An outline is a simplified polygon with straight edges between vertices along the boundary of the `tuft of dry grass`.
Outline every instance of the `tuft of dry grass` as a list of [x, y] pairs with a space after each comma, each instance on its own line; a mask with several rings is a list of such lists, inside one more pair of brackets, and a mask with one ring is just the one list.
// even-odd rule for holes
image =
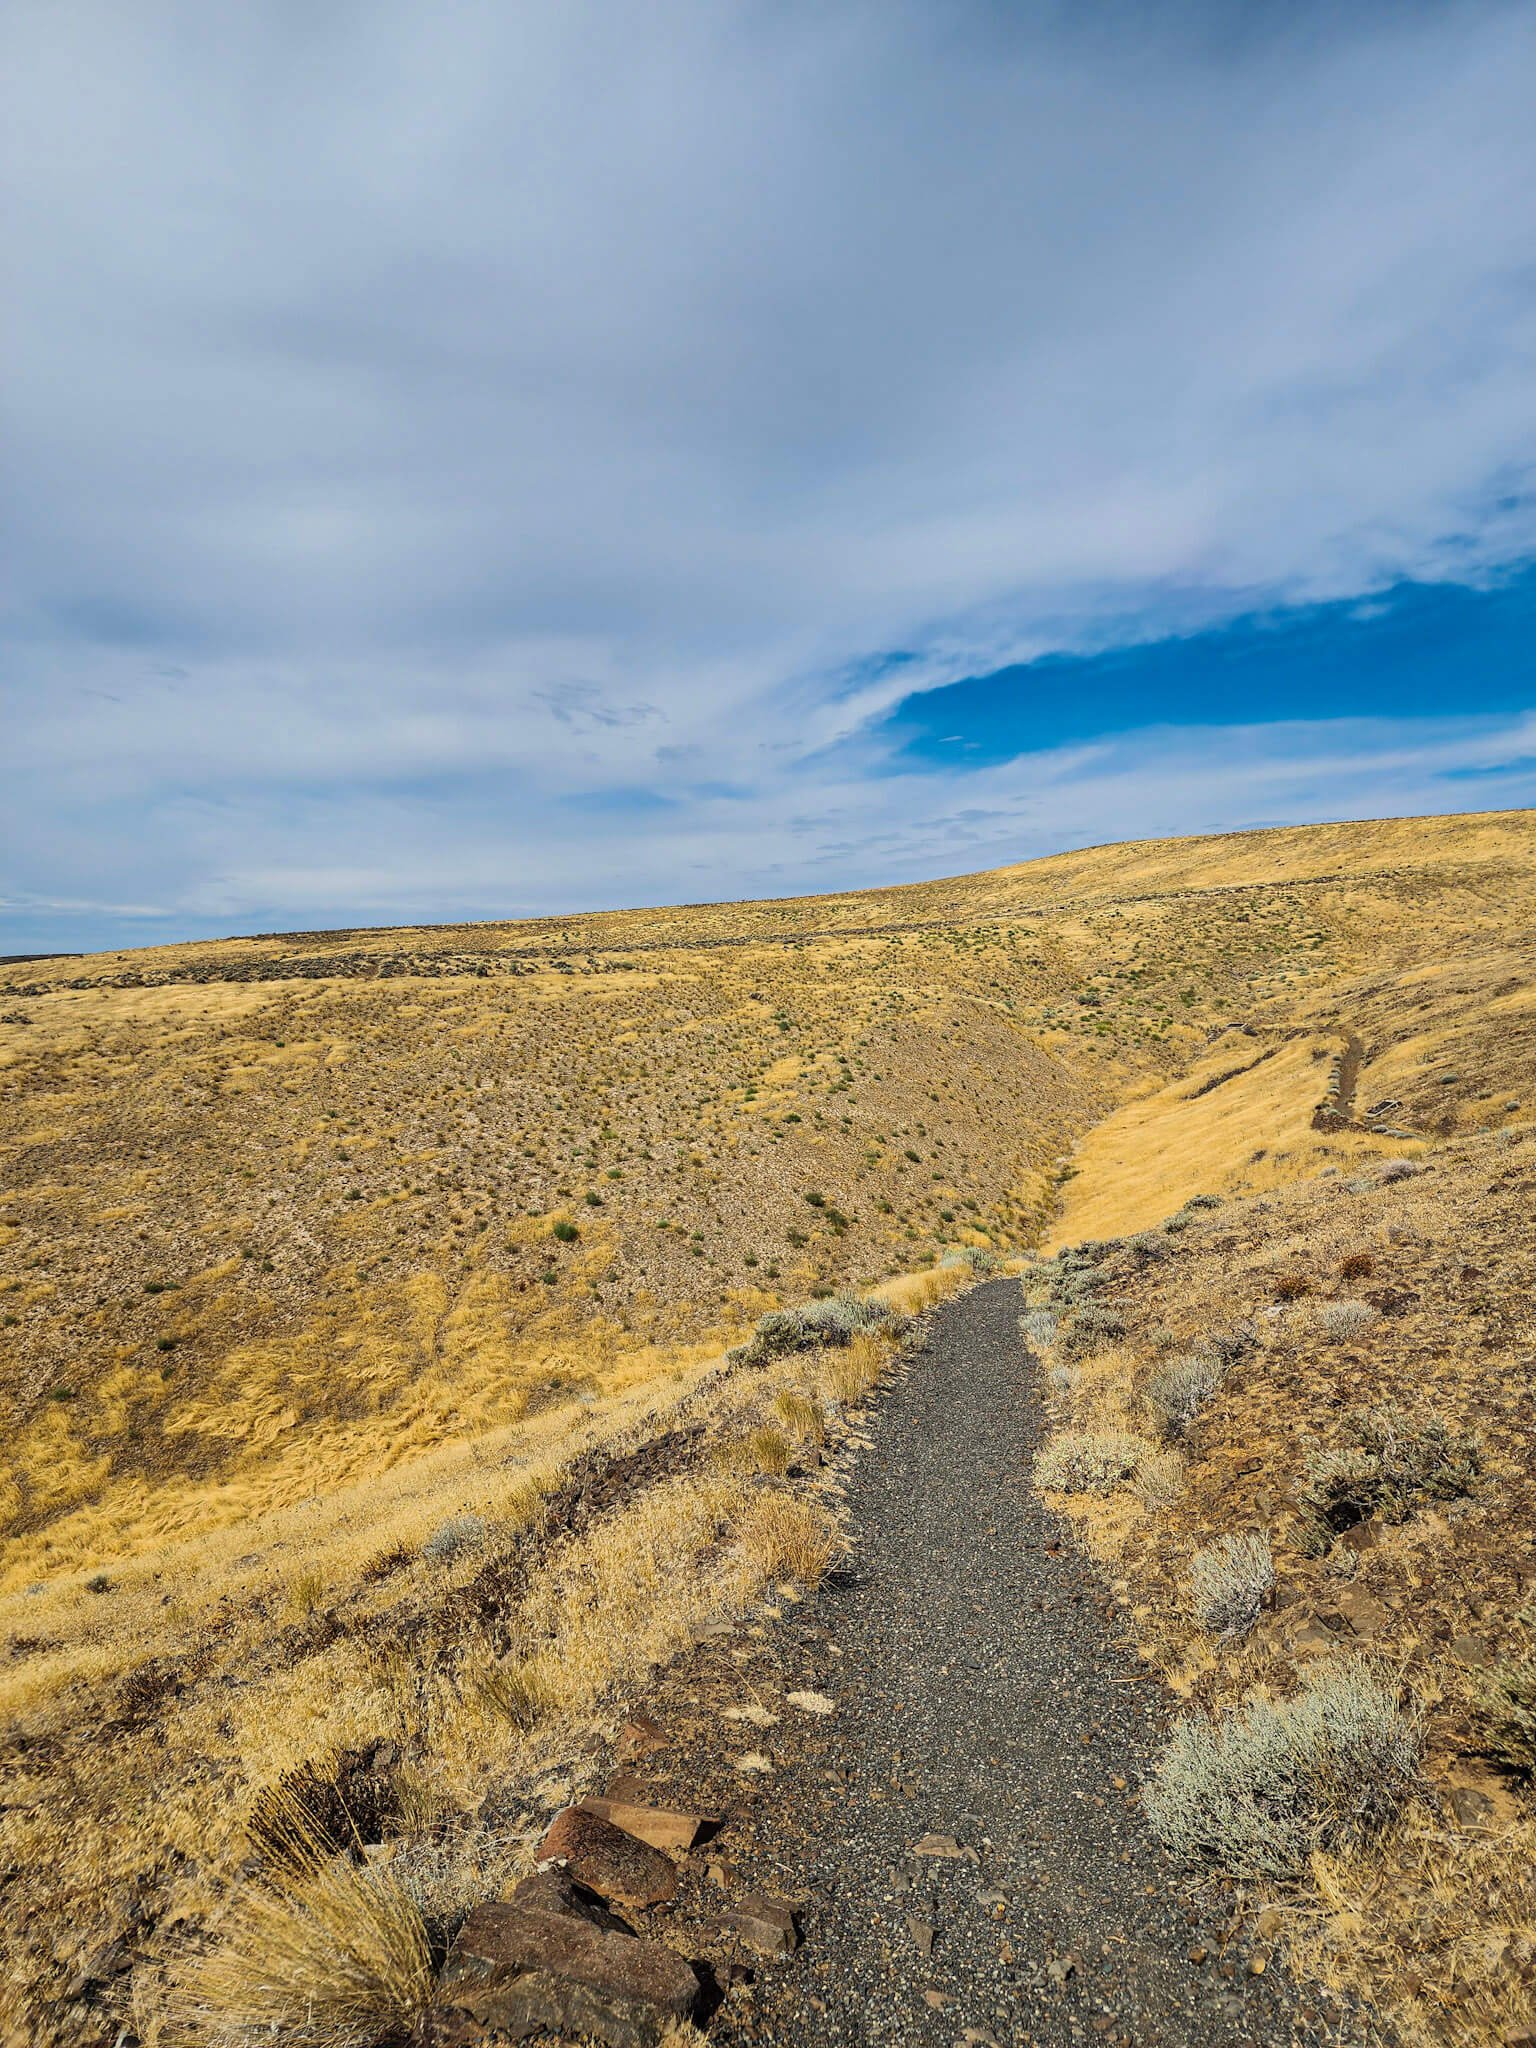
[[774, 1411], [785, 1430], [800, 1442], [819, 1446], [825, 1440], [826, 1418], [820, 1403], [795, 1389], [783, 1387], [774, 1397]]
[[216, 2048], [252, 2048], [277, 2036], [298, 2048], [369, 2048], [407, 2032], [431, 1997], [432, 1972], [427, 1934], [416, 1904], [388, 1870], [329, 1853], [325, 1845], [309, 1838], [305, 1813], [293, 1808], [289, 1852], [280, 1869], [237, 1890], [217, 1928], [212, 1950], [187, 1971], [178, 1990], [176, 2016], [193, 2038]]
[[812, 1586], [820, 1582], [842, 1550], [842, 1538], [834, 1520], [815, 1504], [778, 1492], [763, 1495], [749, 1508], [739, 1527], [738, 1542], [760, 1580]]
[[877, 1382], [884, 1370], [888, 1356], [888, 1349], [873, 1335], [862, 1333], [845, 1348], [824, 1354], [821, 1367], [822, 1385], [828, 1400], [839, 1407], [856, 1406]]

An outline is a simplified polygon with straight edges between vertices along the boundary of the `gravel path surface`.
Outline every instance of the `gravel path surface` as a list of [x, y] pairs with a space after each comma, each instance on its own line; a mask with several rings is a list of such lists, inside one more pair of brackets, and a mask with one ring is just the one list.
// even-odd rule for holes
[[[837, 1705], [808, 1746], [798, 1740], [758, 1795], [740, 1881], [796, 1902], [805, 1938], [794, 1958], [757, 1966], [752, 1984], [732, 1990], [710, 2029], [718, 2045], [1014, 2043], [1262, 2044], [1383, 2039], [1363, 2017], [1314, 1989], [1295, 1986], [1252, 1937], [1234, 1939], [1220, 1909], [1202, 1916], [1147, 1838], [1133, 1796], [1166, 1722], [1160, 1690], [1117, 1639], [1116, 1610], [1100, 1580], [1033, 1494], [1028, 1473], [1043, 1421], [1017, 1330], [1018, 1285], [1003, 1280], [976, 1288], [935, 1315], [930, 1338], [878, 1401], [848, 1491], [855, 1545], [851, 1571], [771, 1632], [780, 1687], [820, 1687]], [[953, 1838], [962, 1854], [913, 1854], [928, 1835]]]

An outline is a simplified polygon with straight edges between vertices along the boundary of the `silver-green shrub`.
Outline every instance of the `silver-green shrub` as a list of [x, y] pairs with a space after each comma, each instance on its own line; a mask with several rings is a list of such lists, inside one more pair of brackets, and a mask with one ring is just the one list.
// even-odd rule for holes
[[1177, 1359], [1158, 1369], [1147, 1384], [1144, 1400], [1161, 1433], [1171, 1439], [1181, 1439], [1221, 1383], [1223, 1371], [1220, 1361], [1211, 1354], [1195, 1354]]
[[846, 1293], [788, 1308], [770, 1311], [757, 1322], [752, 1338], [733, 1355], [751, 1364], [800, 1351], [846, 1346], [862, 1330], [891, 1325], [898, 1320], [895, 1311], [885, 1302]]
[[486, 1536], [486, 1524], [483, 1518], [470, 1512], [448, 1519], [425, 1539], [422, 1545], [423, 1554], [435, 1563], [446, 1563], [462, 1553], [482, 1547]]
[[1058, 1327], [1057, 1317], [1049, 1308], [1033, 1306], [1026, 1309], [1019, 1319], [1020, 1335], [1027, 1348], [1038, 1351], [1050, 1348], [1055, 1343]]
[[1358, 1336], [1376, 1319], [1377, 1312], [1369, 1303], [1353, 1300], [1338, 1300], [1326, 1304], [1319, 1310], [1319, 1323], [1326, 1335], [1335, 1340], [1345, 1341]]
[[1318, 1673], [1292, 1700], [1278, 1702], [1257, 1698], [1218, 1715], [1191, 1715], [1180, 1721], [1143, 1793], [1144, 1810], [1153, 1829], [1172, 1854], [1185, 1863], [1210, 1862], [1236, 1878], [1296, 1879], [1305, 1873], [1313, 1851], [1334, 1849], [1384, 1826], [1418, 1790], [1423, 1738], [1419, 1718], [1401, 1708], [1393, 1689], [1358, 1662]]
[[1455, 1433], [1438, 1417], [1410, 1412], [1392, 1403], [1347, 1414], [1342, 1443], [1316, 1447], [1308, 1454], [1297, 1496], [1304, 1513], [1304, 1533], [1314, 1548], [1325, 1548], [1335, 1535], [1373, 1515], [1389, 1523], [1401, 1523], [1427, 1501], [1457, 1499], [1472, 1493], [1482, 1469], [1482, 1450], [1476, 1435]]
[[1190, 1604], [1196, 1619], [1204, 1630], [1225, 1640], [1237, 1639], [1251, 1630], [1275, 1584], [1274, 1564], [1268, 1534], [1229, 1535], [1198, 1551], [1192, 1561], [1190, 1575]]

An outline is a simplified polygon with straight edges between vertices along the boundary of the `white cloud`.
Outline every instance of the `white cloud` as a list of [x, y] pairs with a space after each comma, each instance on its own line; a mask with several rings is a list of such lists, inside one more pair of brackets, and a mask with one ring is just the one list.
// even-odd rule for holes
[[[1367, 593], [1400, 576], [1470, 576], [1536, 551], [1533, 229], [1535, 17], [1517, 4], [1066, 9], [866, 0], [821, 8], [557, 0], [292, 9], [34, 0], [9, 16], [11, 281], [29, 316], [9, 340], [10, 569], [16, 866], [36, 895], [264, 910], [391, 915], [395, 847], [412, 833], [464, 861], [463, 900], [520, 868], [517, 820], [563, 795], [641, 783], [685, 807], [639, 854], [648, 894], [742, 885], [763, 867], [743, 820], [811, 801], [814, 756], [919, 682], [1275, 599]], [[558, 884], [604, 902], [626, 893], [632, 827], [588, 815], [567, 842], [540, 837]], [[261, 854], [315, 815], [305, 870]], [[749, 791], [717, 825], [700, 783]], [[786, 873], [816, 861], [809, 841], [775, 844]], [[896, 647], [917, 658], [895, 674], [864, 665]], [[949, 801], [986, 808], [961, 777]]]

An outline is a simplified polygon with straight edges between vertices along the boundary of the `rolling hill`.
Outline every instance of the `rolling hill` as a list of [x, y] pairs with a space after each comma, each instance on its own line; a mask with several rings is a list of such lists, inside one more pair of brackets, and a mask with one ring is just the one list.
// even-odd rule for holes
[[[1530, 1347], [1529, 1312], [1453, 1226], [1487, 1209], [1491, 1242], [1513, 1249], [1536, 1092], [1536, 814], [1342, 824], [1093, 849], [950, 881], [796, 901], [684, 907], [492, 925], [274, 935], [0, 967], [0, 1625], [5, 1723], [0, 1853], [25, 1957], [10, 1995], [49, 2039], [112, 2039], [126, 2012], [151, 2042], [186, 1954], [225, 1909], [270, 1789], [316, 1761], [387, 1740], [408, 1757], [398, 1815], [442, 1843], [469, 1825], [488, 1747], [528, 1786], [566, 1776], [620, 1687], [792, 1565], [799, 1534], [768, 1527], [776, 1451], [809, 1401], [837, 1418], [839, 1353], [743, 1362], [739, 1350], [766, 1313], [852, 1291], [917, 1308], [980, 1267], [1090, 1242], [1129, 1245], [1183, 1213], [1173, 1249], [1115, 1270], [1142, 1323], [1188, 1327], [1239, 1266], [1254, 1302], [1295, 1266], [1318, 1301], [1339, 1264], [1295, 1248], [1340, 1189], [1434, 1162], [1441, 1199], [1435, 1288], [1394, 1331], [1390, 1371], [1454, 1382], [1464, 1408], [1487, 1388], [1450, 1361]], [[1089, 1505], [1089, 1539], [1144, 1588], [1142, 1626], [1172, 1679], [1212, 1686], [1156, 1596], [1182, 1541]], [[1308, 1419], [1288, 1381], [1283, 1415], [1255, 1396], [1231, 1427], [1280, 1468]], [[1335, 1224], [1338, 1246], [1397, 1270], [1374, 1225]], [[1121, 1422], [1140, 1363], [1134, 1356], [1094, 1384]], [[485, 1870], [459, 1842], [442, 1897], [470, 1896]], [[1495, 1454], [1513, 1469], [1533, 1453], [1513, 1409]], [[506, 1698], [507, 1657], [520, 1659], [521, 1705]]]

